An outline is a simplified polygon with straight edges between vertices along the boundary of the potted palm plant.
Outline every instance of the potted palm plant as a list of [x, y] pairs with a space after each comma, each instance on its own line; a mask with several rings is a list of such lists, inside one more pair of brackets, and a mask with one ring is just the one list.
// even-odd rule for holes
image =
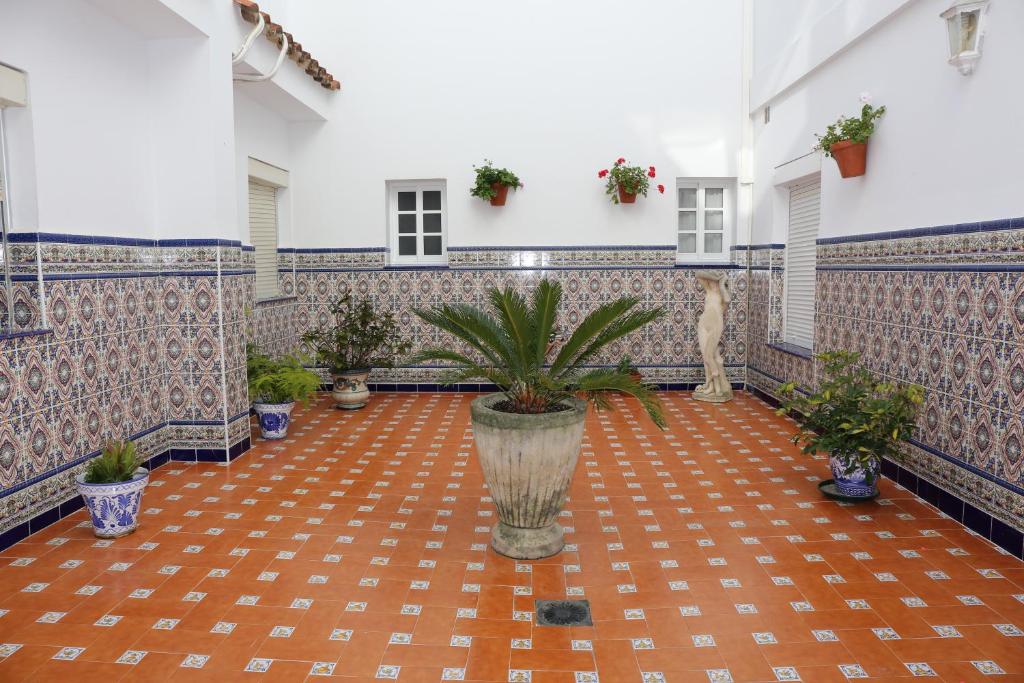
[[818, 142], [816, 148], [822, 151], [826, 157], [832, 156], [836, 161], [842, 177], [846, 178], [864, 175], [866, 170], [867, 141], [875, 131], [875, 123], [886, 111], [885, 106], [873, 108], [866, 95], [861, 98], [863, 102], [860, 116], [848, 118], [842, 116], [834, 123], [828, 126], [824, 135], [816, 135]]
[[659, 400], [652, 389], [618, 367], [591, 367], [601, 349], [663, 316], [663, 308], [641, 309], [637, 298], [627, 296], [596, 307], [562, 343], [550, 343], [562, 292], [560, 284], [543, 279], [529, 299], [510, 288], [489, 290], [489, 311], [466, 304], [447, 304], [427, 310], [413, 309], [420, 318], [463, 342], [463, 350], [453, 346], [425, 348], [414, 356], [412, 362], [440, 361], [454, 366], [444, 379], [450, 383], [473, 379], [490, 381], [500, 391], [474, 399], [470, 408], [478, 455], [485, 479], [497, 508], [499, 521], [493, 526], [491, 544], [498, 553], [515, 558], [532, 559], [552, 555], [563, 549], [563, 530], [556, 520], [564, 504], [580, 450], [588, 401], [600, 408], [610, 407], [609, 395], [619, 391], [636, 397], [657, 426], [666, 425]]
[[378, 312], [367, 298], [356, 302], [348, 291], [330, 307], [335, 324], [310, 331], [303, 335], [303, 341], [313, 349], [318, 364], [329, 368], [333, 381], [333, 397], [338, 408], [357, 409], [367, 405], [370, 393], [366, 381], [373, 367], [393, 367], [395, 358], [408, 352], [409, 343], [399, 339], [398, 328], [391, 311]]
[[250, 347], [247, 350], [247, 370], [249, 395], [258, 418], [262, 437], [266, 439], [279, 439], [286, 436], [292, 411], [297, 401], [306, 402], [320, 387], [320, 377], [302, 366], [299, 360], [290, 355], [276, 361]]
[[506, 168], [495, 168], [492, 161], [485, 159], [484, 165], [479, 167], [474, 166], [476, 177], [474, 186], [470, 189], [470, 194], [483, 200], [488, 200], [492, 206], [505, 206], [509, 189], [517, 190], [523, 186], [516, 174]]
[[905, 385], [879, 381], [866, 369], [858, 365], [859, 353], [838, 351], [815, 356], [823, 365], [823, 379], [815, 392], [805, 395], [798, 393], [794, 383], [783, 384], [779, 389], [785, 400], [777, 412], [782, 415], [791, 415], [799, 422], [799, 429], [792, 439], [804, 453], [812, 455], [820, 451], [829, 453], [835, 488], [846, 498], [871, 498], [877, 494], [877, 482], [882, 458], [900, 459], [902, 455], [900, 444], [912, 434], [918, 407], [923, 403], [924, 389], [917, 384]]
[[133, 441], [109, 441], [104, 447], [100, 455], [89, 461], [84, 472], [76, 476], [76, 484], [89, 511], [95, 535], [101, 538], [115, 538], [129, 534], [137, 528], [138, 517], [143, 491], [149, 481], [149, 471], [142, 466], [142, 459], [138, 454]]
[[[635, 203], [637, 195], [641, 194], [646, 197], [650, 186], [650, 180], [656, 177], [656, 170], [654, 166], [650, 166], [646, 170], [640, 166], [628, 166], [625, 158], [620, 157], [616, 160], [611, 169], [603, 169], [598, 172], [598, 179], [607, 179], [606, 186], [606, 193], [614, 204], [630, 204]], [[664, 185], [658, 184], [657, 189], [659, 193], [664, 193]]]

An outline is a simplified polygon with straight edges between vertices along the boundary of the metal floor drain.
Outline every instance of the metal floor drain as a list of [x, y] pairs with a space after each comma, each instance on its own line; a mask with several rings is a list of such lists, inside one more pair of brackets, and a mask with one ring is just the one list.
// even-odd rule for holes
[[589, 604], [588, 600], [536, 600], [537, 621], [539, 625], [564, 626], [593, 626]]

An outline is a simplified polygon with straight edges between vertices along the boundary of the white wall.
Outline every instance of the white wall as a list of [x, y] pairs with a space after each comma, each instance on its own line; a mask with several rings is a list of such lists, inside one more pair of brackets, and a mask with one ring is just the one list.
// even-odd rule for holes
[[[813, 135], [841, 114], [854, 114], [860, 109], [859, 93], [870, 92], [875, 105], [884, 104], [888, 109], [869, 145], [867, 174], [861, 178], [841, 179], [833, 159], [822, 159], [822, 203], [820, 236], [827, 237], [1012, 217], [1024, 214], [1024, 195], [1021, 191], [1020, 157], [1024, 144], [1016, 133], [1024, 103], [1024, 90], [1012, 85], [1019, 82], [1024, 53], [1020, 30], [1024, 22], [1024, 2], [992, 0], [983, 56], [974, 75], [964, 77], [948, 64], [946, 29], [938, 14], [950, 5], [949, 0], [915, 0], [787, 90], [771, 99], [771, 122], [764, 126], [759, 111], [755, 114], [755, 243], [785, 241], [786, 224], [772, 208], [780, 196], [772, 186], [773, 167], [810, 151], [816, 142]], [[774, 12], [776, 7], [755, 3], [755, 12]]]
[[[295, 246], [379, 246], [385, 244], [385, 182], [390, 179], [447, 178], [450, 246], [498, 245], [674, 244], [675, 208], [671, 190], [676, 176], [736, 176], [740, 125], [741, 0], [710, 3], [644, 0], [627, 5], [611, 0], [525, 0], [512, 4], [459, 0], [436, 4], [381, 0], [376, 2], [292, 3], [290, 17], [295, 35], [342, 83], [327, 124], [295, 124], [293, 183]], [[626, 206], [611, 206], [595, 173], [621, 155], [642, 166], [655, 165], [669, 192]], [[517, 172], [526, 186], [499, 210], [469, 196], [474, 165], [486, 157]]]

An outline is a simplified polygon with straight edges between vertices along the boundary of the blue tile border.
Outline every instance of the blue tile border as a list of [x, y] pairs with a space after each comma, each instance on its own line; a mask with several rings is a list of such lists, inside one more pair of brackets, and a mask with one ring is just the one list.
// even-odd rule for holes
[[235, 247], [239, 248], [243, 246], [241, 240], [231, 240], [216, 238], [196, 238], [162, 239], [84, 235], [41, 232], [8, 232], [7, 237], [9, 243], [16, 244], [47, 243], [104, 246], [151, 247]]
[[326, 247], [305, 248], [291, 247], [279, 247], [276, 251], [280, 254], [284, 253], [303, 254], [328, 254], [337, 253], [341, 254], [352, 253], [385, 253], [389, 251], [387, 247], [382, 246], [380, 247], [338, 247], [334, 248]]
[[0, 330], [0, 342], [10, 340], [32, 337], [49, 335], [53, 333], [53, 329], [30, 329], [32, 330], [8, 331]]
[[677, 245], [573, 245], [559, 246], [555, 245], [539, 246], [524, 246], [504, 245], [502, 246], [451, 246], [447, 247], [447, 252], [473, 252], [478, 251], [489, 252], [544, 251], [646, 251], [673, 251], [677, 250]]
[[1024, 263], [984, 263], [970, 264], [943, 263], [941, 264], [858, 264], [816, 265], [816, 271], [876, 271], [885, 272], [889, 271], [898, 272], [906, 271], [941, 272], [1024, 272]]
[[823, 245], [914, 238], [1006, 230], [1024, 228], [1024, 216], [995, 220], [954, 224], [917, 228], [905, 229], [875, 233], [843, 236], [817, 239], [816, 244]]

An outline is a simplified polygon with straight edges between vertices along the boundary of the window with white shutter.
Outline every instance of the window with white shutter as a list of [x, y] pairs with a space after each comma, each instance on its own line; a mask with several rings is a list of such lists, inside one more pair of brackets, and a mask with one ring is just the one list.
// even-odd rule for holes
[[257, 300], [272, 298], [279, 295], [278, 274], [278, 229], [277, 188], [250, 178], [249, 183], [249, 215], [250, 241], [255, 251], [256, 293]]
[[733, 207], [732, 190], [734, 181], [730, 179], [688, 179], [678, 178], [677, 183], [677, 261], [684, 262], [694, 260], [722, 261], [728, 259], [733, 225]]
[[393, 181], [388, 183], [390, 242], [390, 262], [397, 264], [444, 264], [447, 260], [446, 225], [447, 216], [445, 181]]
[[811, 180], [795, 184], [790, 189], [788, 234], [785, 253], [785, 282], [784, 341], [808, 349], [813, 349], [815, 306], [815, 289], [816, 241], [818, 236], [820, 208], [820, 176]]

